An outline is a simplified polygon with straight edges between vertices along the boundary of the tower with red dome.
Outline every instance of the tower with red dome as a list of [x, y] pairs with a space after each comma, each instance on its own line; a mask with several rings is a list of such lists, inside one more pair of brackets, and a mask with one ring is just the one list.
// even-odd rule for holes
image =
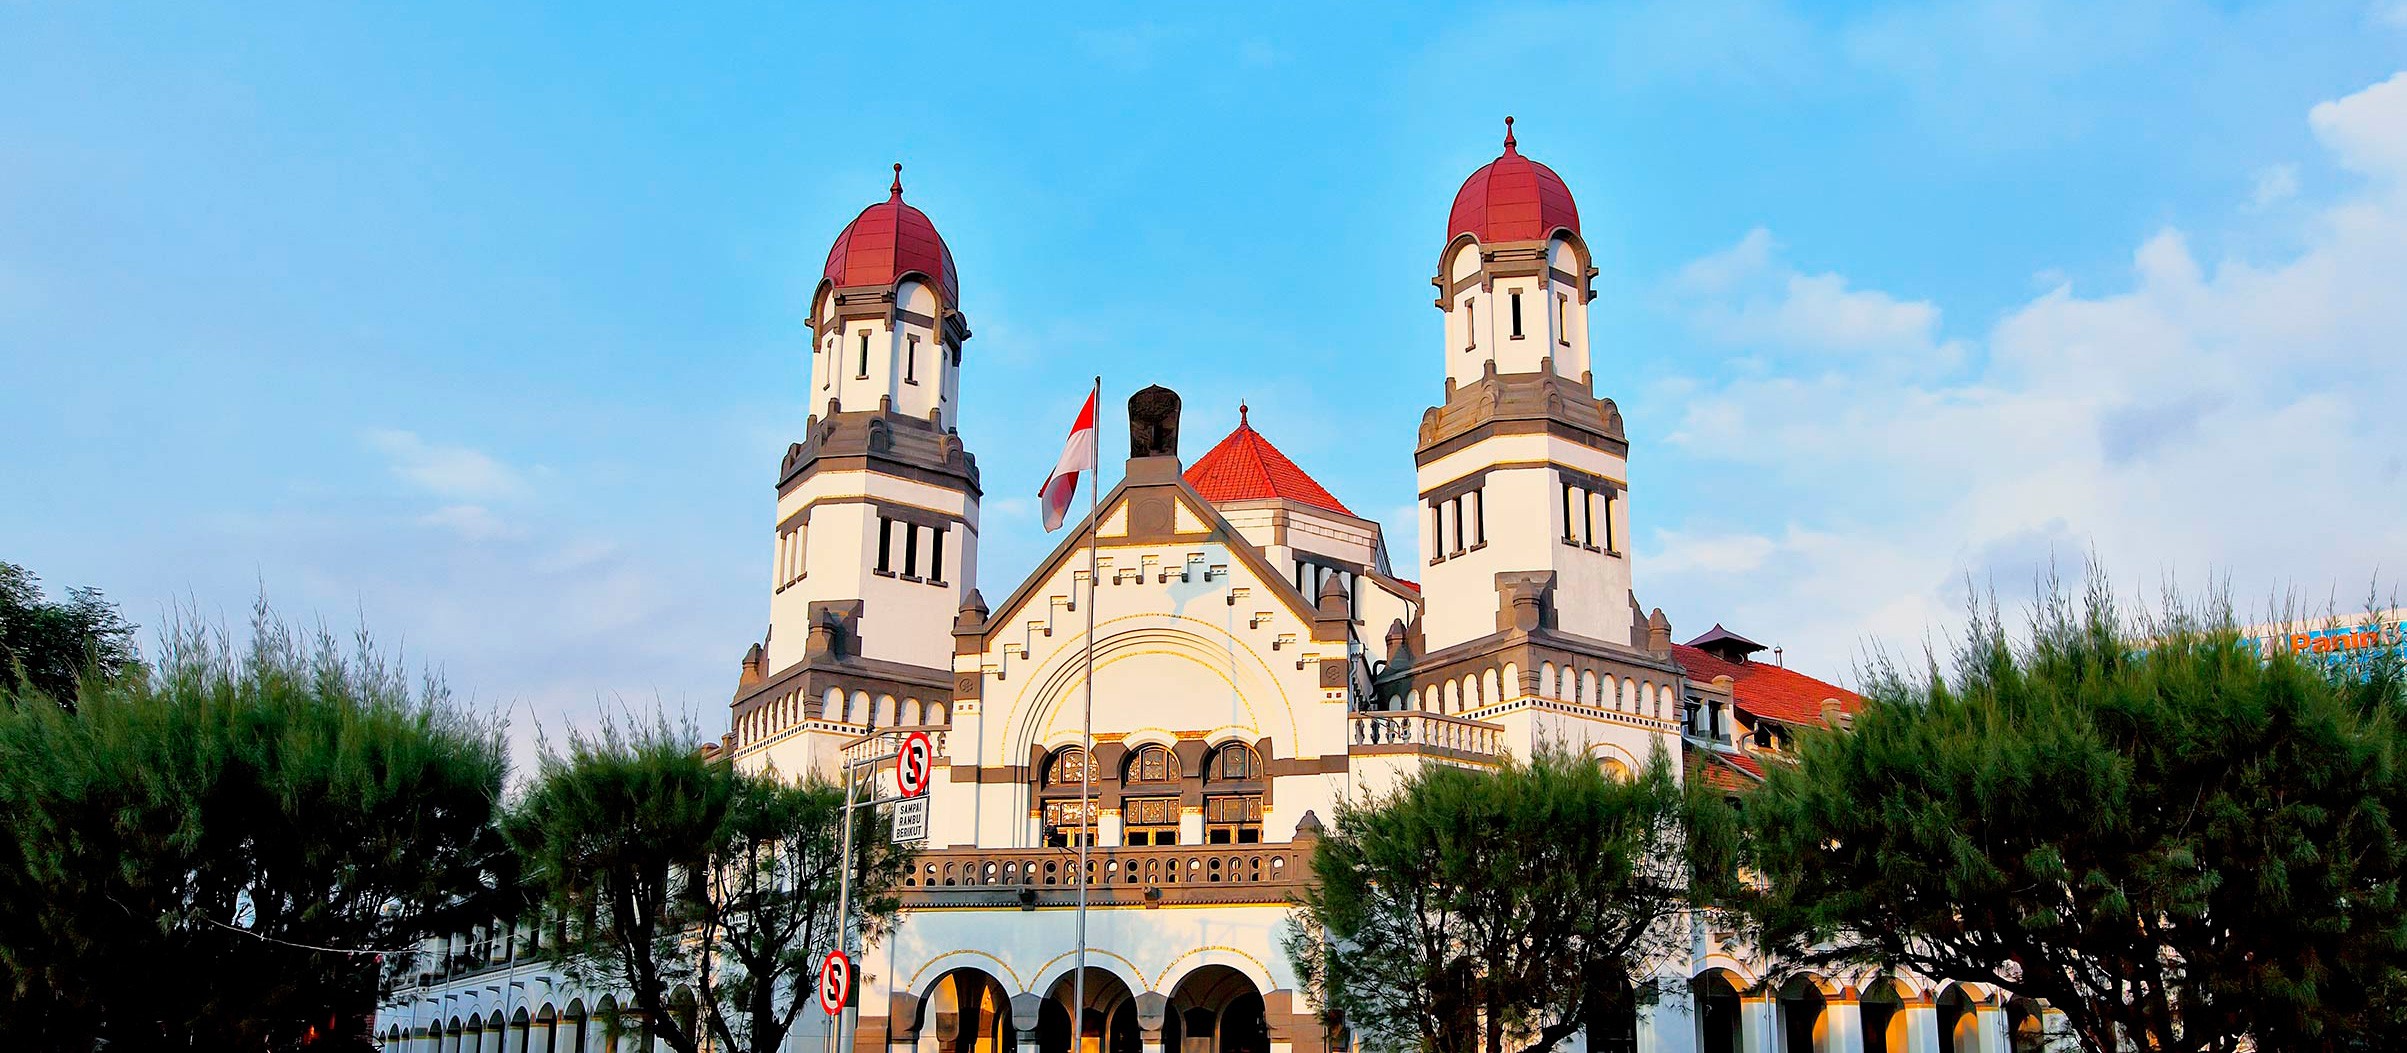
[[[1617, 406], [1596, 394], [1588, 309], [1596, 275], [1571, 190], [1553, 170], [1522, 153], [1508, 117], [1502, 153], [1467, 177], [1453, 201], [1433, 283], [1443, 323], [1444, 402], [1424, 413], [1417, 450], [1425, 605], [1421, 645], [1428, 656], [1535, 640], [1576, 647], [1592, 641], [1637, 664], [1662, 664], [1631, 596], [1626, 436]], [[1544, 664], [1535, 659], [1519, 666], [1534, 673]]]
[[790, 444], [779, 467], [769, 632], [747, 659], [736, 705], [739, 716], [762, 708], [785, 711], [789, 727], [804, 728], [813, 720], [884, 726], [923, 719], [925, 703], [950, 682], [952, 619], [975, 579], [980, 491], [979, 469], [957, 434], [960, 363], [970, 330], [959, 304], [960, 284], [950, 250], [926, 213], [905, 201], [899, 163], [886, 198], [863, 209], [835, 238], [809, 305], [808, 413], [801, 440]]

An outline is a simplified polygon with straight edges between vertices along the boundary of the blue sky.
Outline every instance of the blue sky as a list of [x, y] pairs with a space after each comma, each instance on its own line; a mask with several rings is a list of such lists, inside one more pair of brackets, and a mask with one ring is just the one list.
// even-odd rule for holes
[[2130, 585], [2225, 576], [2245, 599], [2283, 588], [2355, 596], [2407, 551], [2407, 365], [2407, 4], [1797, 6], [1711, 3], [1144, 10], [1077, 6], [1006, 19], [984, 6], [711, 9], [11, 4], [0, 8], [0, 338], [0, 553], [59, 585], [96, 584], [150, 626], [179, 602], [238, 619], [254, 595], [398, 642], [517, 729], [655, 702], [718, 728], [740, 655], [764, 624], [773, 473], [804, 412], [804, 305], [835, 232], [882, 192], [893, 160], [956, 254], [970, 323], [962, 431], [987, 479], [982, 587], [1002, 595], [1047, 547], [1030, 500], [1091, 374], [1115, 396], [1157, 381], [1186, 395], [1190, 455], [1232, 426], [1241, 397], [1263, 432], [1410, 552], [1413, 429], [1442, 383], [1430, 277], [1454, 187], [1497, 151], [1503, 114], [1573, 189], [1600, 266], [1598, 382], [1630, 422], [1639, 596], [1686, 636], [1720, 620], [1836, 677], [1868, 640], [1913, 645], [1957, 610], [1967, 574], [2013, 595], [2047, 560], [2097, 553]]

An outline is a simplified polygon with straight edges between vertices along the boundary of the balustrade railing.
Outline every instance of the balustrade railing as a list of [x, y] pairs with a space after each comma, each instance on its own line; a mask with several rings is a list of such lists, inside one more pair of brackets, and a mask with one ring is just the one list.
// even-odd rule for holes
[[1499, 756], [1503, 747], [1502, 728], [1497, 725], [1465, 718], [1419, 711], [1395, 711], [1391, 712], [1357, 712], [1350, 715], [1350, 742], [1355, 746], [1417, 746], [1485, 756]]
[[[1090, 848], [1089, 854], [1090, 889], [1139, 891], [1187, 886], [1293, 886], [1301, 883], [1316, 841], [1304, 838], [1287, 845], [1216, 845]], [[950, 848], [920, 851], [903, 883], [904, 889], [937, 892], [949, 889], [1075, 889], [1076, 850], [1057, 848], [1007, 849]]]

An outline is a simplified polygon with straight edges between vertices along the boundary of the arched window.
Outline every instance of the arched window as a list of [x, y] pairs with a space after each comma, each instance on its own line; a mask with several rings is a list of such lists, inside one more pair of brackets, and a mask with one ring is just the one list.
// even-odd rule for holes
[[1261, 779], [1259, 757], [1252, 748], [1242, 743], [1229, 743], [1213, 753], [1207, 768], [1207, 782], [1252, 782]]
[[1205, 773], [1208, 787], [1223, 784], [1239, 784], [1224, 787], [1229, 792], [1207, 793], [1205, 800], [1205, 838], [1207, 844], [1253, 844], [1261, 841], [1262, 794], [1249, 784], [1258, 784], [1265, 776], [1259, 756], [1249, 745], [1232, 742], [1215, 751], [1208, 760]]
[[1086, 752], [1078, 747], [1068, 747], [1055, 752], [1047, 767], [1045, 775], [1045, 785], [1049, 787], [1079, 787], [1086, 778]]
[[1138, 749], [1128, 761], [1124, 782], [1131, 784], [1153, 784], [1174, 783], [1178, 781], [1180, 774], [1178, 766], [1170, 750], [1160, 745], [1149, 745]]

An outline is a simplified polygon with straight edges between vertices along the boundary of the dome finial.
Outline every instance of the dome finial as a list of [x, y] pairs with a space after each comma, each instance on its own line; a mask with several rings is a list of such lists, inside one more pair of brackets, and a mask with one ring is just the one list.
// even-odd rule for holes
[[890, 187], [890, 199], [899, 199], [902, 194], [902, 186], [900, 180], [900, 175], [903, 166], [899, 161], [892, 165], [894, 173], [893, 181]]
[[1246, 403], [1241, 400], [1240, 407], [1240, 427], [1248, 427], [1248, 407]]
[[1514, 118], [1509, 115], [1505, 117], [1506, 133], [1504, 141], [1504, 148], [1507, 153], [1517, 152], [1517, 143], [1513, 130]]

